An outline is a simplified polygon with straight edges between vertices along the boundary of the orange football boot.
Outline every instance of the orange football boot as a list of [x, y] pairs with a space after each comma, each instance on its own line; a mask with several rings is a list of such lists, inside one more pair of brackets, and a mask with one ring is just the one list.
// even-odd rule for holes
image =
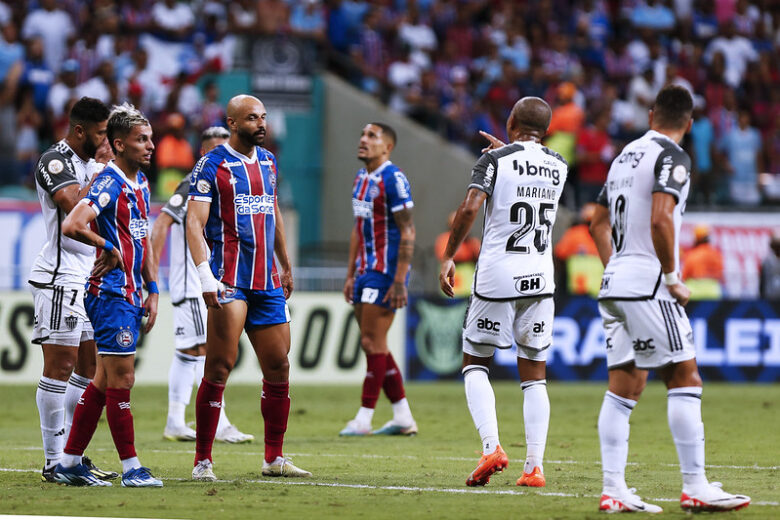
[[522, 476], [517, 480], [516, 484], [517, 486], [540, 487], [545, 487], [546, 481], [541, 469], [538, 466], [533, 468], [532, 472], [528, 473], [524, 472]]
[[489, 482], [490, 476], [497, 472], [503, 471], [508, 465], [508, 458], [505, 452], [499, 445], [493, 453], [486, 455], [483, 454], [476, 468], [469, 476], [466, 481], [466, 486], [484, 486]]

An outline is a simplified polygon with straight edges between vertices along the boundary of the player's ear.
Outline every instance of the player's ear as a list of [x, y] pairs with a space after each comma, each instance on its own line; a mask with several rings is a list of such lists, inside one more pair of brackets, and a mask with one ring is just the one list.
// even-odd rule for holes
[[686, 134], [690, 132], [692, 128], [693, 118], [690, 118], [687, 125], [685, 132]]
[[650, 109], [648, 112], [648, 121], [649, 125], [648, 126], [652, 128], [653, 122], [653, 115], [654, 117], [653, 109]]

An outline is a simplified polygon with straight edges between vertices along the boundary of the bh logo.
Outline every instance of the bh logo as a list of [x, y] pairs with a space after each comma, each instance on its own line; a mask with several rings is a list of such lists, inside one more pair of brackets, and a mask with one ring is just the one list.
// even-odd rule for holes
[[477, 329], [496, 333], [500, 332], [500, 322], [496, 321], [492, 321], [488, 318], [482, 318], [477, 321]]
[[122, 329], [116, 336], [116, 342], [122, 347], [126, 348], [131, 346], [133, 342], [133, 335], [131, 331]]
[[515, 289], [522, 294], [535, 294], [539, 293], [544, 289], [546, 285], [544, 277], [540, 275], [530, 275], [523, 277], [515, 278]]

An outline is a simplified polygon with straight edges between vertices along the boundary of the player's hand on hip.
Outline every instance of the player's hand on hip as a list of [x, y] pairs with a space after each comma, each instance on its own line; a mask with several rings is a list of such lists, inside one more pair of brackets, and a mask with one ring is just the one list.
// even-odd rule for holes
[[281, 285], [283, 289], [285, 299], [288, 299], [292, 293], [294, 289], [294, 285], [293, 278], [291, 271], [287, 270], [282, 270], [280, 275], [280, 279]]
[[454, 297], [455, 269], [455, 262], [451, 259], [447, 259], [442, 262], [439, 277], [440, 287], [443, 293], [449, 297]]
[[486, 139], [489, 143], [489, 145], [481, 150], [482, 153], [485, 153], [490, 150], [499, 148], [506, 145], [505, 143], [491, 134], [487, 132], [480, 130], [479, 134]]
[[348, 277], [344, 283], [343, 292], [344, 297], [346, 302], [351, 304], [353, 303], [354, 289], [354, 285], [355, 281], [354, 277]]
[[104, 251], [94, 263], [92, 274], [97, 277], [101, 277], [107, 274], [115, 268], [118, 268], [124, 272], [124, 266], [122, 260], [121, 254], [118, 249], [115, 247], [109, 251]]
[[383, 299], [383, 303], [388, 303], [394, 309], [402, 308], [406, 305], [408, 300], [407, 289], [404, 283], [394, 281]]
[[680, 305], [685, 306], [688, 302], [690, 298], [691, 292], [689, 288], [682, 282], [677, 282], [679, 283], [667, 287], [670, 293], [677, 301]]
[[207, 307], [217, 308], [218, 309], [222, 308], [222, 306], [219, 302], [218, 297], [218, 292], [203, 292], [202, 295]]
[[146, 324], [144, 330], [145, 334], [146, 333], [150, 332], [155, 324], [158, 311], [158, 305], [159, 295], [155, 293], [150, 293], [147, 298], [144, 305], [144, 314], [147, 318]]

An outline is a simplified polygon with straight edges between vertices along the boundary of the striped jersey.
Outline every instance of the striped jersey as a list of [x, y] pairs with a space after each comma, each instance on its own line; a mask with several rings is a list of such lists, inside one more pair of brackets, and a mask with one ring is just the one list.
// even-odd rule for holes
[[[91, 276], [88, 281], [87, 290], [96, 297], [105, 294], [123, 297], [130, 303], [139, 307], [143, 306], [142, 282], [142, 268], [148, 249], [149, 222], [148, 215], [150, 196], [148, 181], [142, 172], [137, 172], [137, 182], [131, 181], [112, 160], [95, 180], [88, 194], [81, 202], [89, 205], [95, 212], [97, 217], [91, 224], [93, 230], [116, 247], [122, 255], [124, 271], [117, 267], [102, 277]], [[102, 249], [97, 249], [97, 258], [106, 252]]]
[[205, 228], [206, 239], [211, 250], [210, 266], [215, 277], [227, 285], [250, 290], [272, 290], [281, 286], [274, 259], [277, 166], [274, 154], [261, 147], [255, 147], [251, 158], [241, 154], [225, 143], [216, 147], [201, 158], [192, 171], [189, 192], [189, 200], [210, 202], [209, 216]]
[[391, 276], [395, 275], [401, 234], [393, 215], [397, 211], [413, 207], [410, 185], [404, 173], [390, 161], [387, 161], [370, 174], [365, 168], [358, 170], [353, 186], [352, 195], [352, 208], [358, 235], [358, 253], [356, 261], [356, 271], [359, 276], [369, 270], [377, 271]]

